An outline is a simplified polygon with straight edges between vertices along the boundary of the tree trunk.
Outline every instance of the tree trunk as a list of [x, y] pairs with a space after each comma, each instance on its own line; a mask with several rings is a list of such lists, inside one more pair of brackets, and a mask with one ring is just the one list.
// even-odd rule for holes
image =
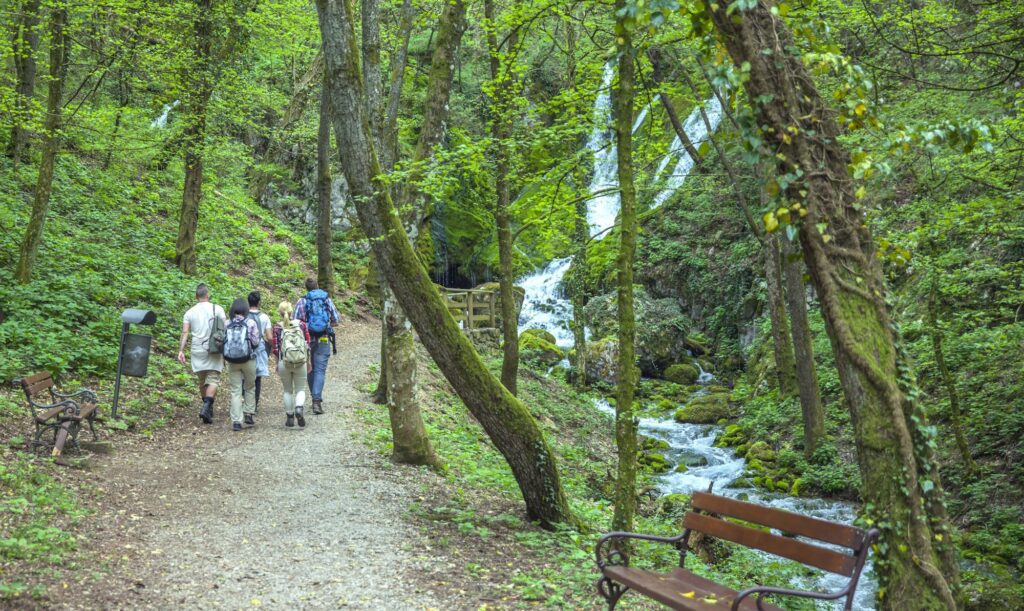
[[962, 412], [958, 393], [955, 382], [945, 360], [943, 345], [943, 333], [938, 324], [938, 279], [933, 270], [927, 305], [927, 323], [937, 367], [939, 371], [942, 382], [946, 389], [950, 405], [950, 423], [953, 430], [957, 447], [967, 472], [972, 475], [976, 473], [978, 468], [970, 452], [962, 427]]
[[399, 302], [419, 333], [421, 340], [457, 393], [508, 462], [524, 497], [528, 516], [548, 528], [573, 520], [560, 480], [554, 456], [533, 416], [486, 368], [470, 342], [458, 327], [418, 258], [380, 177], [380, 168], [370, 135], [362, 88], [350, 0], [317, 0], [321, 31], [327, 53], [333, 124], [339, 150], [348, 151], [342, 158], [342, 165], [356, 204], [360, 222], [377, 256], [379, 264]]
[[36, 74], [36, 63], [35, 56], [39, 43], [39, 35], [37, 30], [39, 19], [40, 0], [24, 0], [20, 7], [20, 14], [16, 20], [12, 42], [12, 53], [16, 78], [12, 132], [7, 151], [15, 166], [27, 156], [29, 141], [29, 132], [24, 125], [29, 122], [31, 111], [31, 101], [34, 97]]
[[204, 175], [204, 162], [207, 106], [212, 95], [211, 55], [213, 30], [211, 19], [212, 0], [201, 0], [197, 7], [195, 30], [195, 49], [194, 66], [196, 74], [187, 76], [195, 80], [194, 90], [186, 94], [183, 106], [187, 123], [183, 139], [185, 174], [183, 194], [174, 262], [182, 272], [188, 275], [194, 275], [197, 269], [196, 236]]
[[[509, 210], [510, 200], [508, 147], [514, 101], [510, 105], [512, 93], [513, 73], [510, 67], [502, 74], [501, 50], [498, 45], [496, 14], [493, 0], [484, 0], [485, 19], [491, 24], [486, 35], [490, 54], [490, 68], [494, 97], [491, 101], [491, 117], [490, 128], [494, 142], [496, 204], [495, 213], [499, 258], [499, 289], [501, 309], [503, 344], [503, 358], [501, 374], [501, 382], [513, 395], [517, 395], [517, 381], [519, 360], [518, 324], [514, 291], [513, 264], [513, 245]], [[514, 31], [508, 35], [508, 61], [512, 62], [511, 51], [516, 45], [516, 36]]]
[[393, 440], [392, 460], [397, 463], [428, 466], [439, 469], [442, 465], [432, 447], [423, 422], [416, 396], [416, 359], [414, 338], [411, 326], [389, 289], [385, 303], [385, 319], [388, 329], [387, 358], [383, 363], [389, 370], [387, 378], [389, 384], [387, 400]]
[[383, 89], [381, 69], [381, 51], [379, 17], [379, 0], [361, 0], [361, 43], [363, 72], [367, 107], [369, 112], [370, 132], [374, 140], [377, 150], [383, 150], [384, 136], [384, 125], [386, 109], [383, 102]]
[[[572, 381], [574, 388], [581, 391], [587, 388], [586, 370], [587, 362], [586, 339], [586, 320], [584, 309], [586, 305], [588, 268], [587, 247], [589, 239], [589, 226], [587, 220], [587, 204], [585, 198], [577, 198], [575, 204], [575, 213], [573, 239], [575, 250], [573, 257], [573, 271], [570, 281], [570, 298], [573, 308], [573, 316], [572, 327], [574, 346], [573, 376]], [[566, 86], [575, 92], [577, 88], [576, 76], [577, 68], [576, 50], [577, 34], [574, 23], [569, 20], [565, 22], [567, 59], [566, 76]], [[581, 170], [576, 170], [573, 180], [577, 186], [586, 184]]]
[[66, 32], [67, 10], [62, 4], [52, 9], [50, 20], [50, 30], [51, 38], [49, 54], [49, 67], [50, 81], [48, 86], [47, 111], [44, 123], [43, 146], [30, 220], [21, 246], [19, 259], [15, 273], [16, 281], [23, 285], [30, 280], [43, 234], [51, 194], [55, 162], [60, 143], [61, 116], [63, 89], [66, 73], [67, 39]]
[[942, 504], [942, 489], [934, 462], [928, 463], [927, 430], [923, 416], [900, 386], [908, 381], [900, 373], [902, 362], [885, 302], [885, 285], [869, 228], [856, 204], [847, 167], [850, 159], [838, 143], [839, 129], [799, 55], [792, 55], [796, 45], [786, 23], [771, 14], [771, 2], [759, 0], [753, 8], [728, 14], [726, 5], [713, 5], [710, 16], [734, 64], [751, 67], [745, 86], [767, 145], [779, 157], [784, 171], [801, 175], [786, 191], [787, 200], [805, 205], [807, 214], [798, 224], [803, 254], [820, 299], [847, 406], [851, 413], [862, 481], [861, 493], [870, 517], [883, 532], [876, 561], [883, 609], [954, 609], [959, 567], [932, 542], [948, 530], [945, 517], [933, 509]]
[[[618, 467], [614, 498], [615, 504], [612, 528], [619, 531], [632, 531], [636, 505], [637, 429], [634, 401], [637, 373], [635, 350], [635, 319], [633, 297], [633, 268], [636, 244], [636, 197], [633, 179], [632, 156], [632, 134], [635, 63], [630, 31], [620, 18], [616, 24], [619, 55], [618, 64], [618, 82], [611, 90], [617, 149], [617, 173], [620, 191], [620, 244], [617, 262], [617, 296], [619, 357], [618, 362], [619, 377], [616, 395], [616, 444], [618, 452]], [[616, 9], [623, 10], [626, 0], [616, 0]]]
[[[684, 149], [694, 162], [693, 171], [698, 171], [702, 160], [701, 156], [687, 134], [683, 125], [679, 118], [674, 105], [668, 95], [663, 91], [658, 92], [659, 98], [672, 126]], [[652, 79], [657, 86], [665, 79], [661, 53], [659, 47], [653, 46], [648, 49], [647, 54], [652, 66]], [[711, 133], [709, 129], [709, 138]]]
[[391, 69], [391, 83], [385, 122], [385, 144], [380, 158], [384, 169], [390, 171], [398, 157], [398, 130], [397, 119], [408, 56], [408, 51], [415, 13], [411, 0], [403, 0], [403, 6], [399, 37], [401, 43], [392, 60]]
[[332, 247], [333, 241], [332, 179], [330, 168], [330, 136], [329, 89], [324, 82], [320, 100], [317, 151], [317, 173], [318, 219], [316, 235], [318, 285], [332, 295], [335, 291], [334, 272]]
[[782, 257], [777, 234], [766, 237], [763, 250], [765, 261], [769, 316], [770, 320], [780, 397], [793, 396], [797, 391], [796, 372], [793, 347], [782, 282]]
[[824, 412], [820, 396], [812, 344], [812, 335], [809, 327], [805, 288], [799, 250], [793, 242], [785, 240], [783, 244], [783, 275], [785, 279], [785, 294], [788, 307], [796, 366], [795, 370], [802, 412], [804, 437], [804, 456], [809, 459], [817, 447], [825, 432]]

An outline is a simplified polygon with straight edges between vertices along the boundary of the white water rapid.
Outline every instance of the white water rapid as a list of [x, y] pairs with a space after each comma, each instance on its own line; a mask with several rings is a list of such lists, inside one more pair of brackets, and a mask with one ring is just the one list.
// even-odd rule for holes
[[170, 104], [165, 104], [160, 115], [151, 122], [150, 126], [151, 128], [162, 129], [166, 128], [167, 123], [171, 110], [180, 104], [180, 100], [176, 100]]
[[[729, 488], [730, 484], [744, 473], [745, 461], [726, 448], [712, 447], [721, 427], [677, 423], [669, 412], [665, 418], [643, 418], [640, 422], [640, 433], [668, 442], [670, 448], [664, 455], [674, 466], [681, 462], [707, 462], [703, 465], [691, 467], [684, 473], [669, 472], [659, 478], [661, 494], [686, 493], [703, 490], [713, 481], [715, 492], [732, 497], [743, 495], [752, 502], [838, 522], [853, 523], [856, 510], [852, 504], [830, 500], [792, 497], [749, 488]], [[573, 307], [562, 291], [562, 280], [571, 264], [571, 257], [551, 261], [546, 267], [518, 281], [526, 293], [519, 323], [520, 329], [542, 328], [552, 333], [561, 348], [570, 348], [573, 342], [569, 324], [573, 316]], [[591, 193], [617, 188], [615, 145], [609, 127], [611, 108], [609, 91], [614, 71], [610, 63], [605, 69], [601, 92], [595, 101], [593, 113], [594, 127], [586, 146], [594, 153], [594, 169], [590, 189]], [[661, 205], [682, 185], [694, 164], [676, 136], [666, 156], [660, 162], [656, 176], [660, 178], [674, 158], [676, 163], [652, 202], [652, 207]], [[591, 236], [598, 236], [613, 227], [619, 210], [618, 193], [608, 193], [589, 200], [587, 215]], [[877, 585], [869, 564], [861, 578], [853, 608], [859, 611], [872, 610]], [[683, 125], [692, 143], [698, 147], [708, 139], [708, 130], [698, 109], [694, 109]], [[845, 585], [845, 579], [837, 575], [828, 575], [792, 586], [835, 591]], [[717, 127], [722, 113], [718, 98], [714, 96], [703, 105], [713, 131]], [[614, 417], [614, 411], [603, 399], [595, 400], [597, 408]], [[634, 133], [646, 119], [647, 107], [640, 112], [633, 126]], [[704, 385], [714, 380], [713, 375], [701, 370], [698, 382]], [[820, 603], [825, 608], [841, 608], [838, 604], [826, 607]]]

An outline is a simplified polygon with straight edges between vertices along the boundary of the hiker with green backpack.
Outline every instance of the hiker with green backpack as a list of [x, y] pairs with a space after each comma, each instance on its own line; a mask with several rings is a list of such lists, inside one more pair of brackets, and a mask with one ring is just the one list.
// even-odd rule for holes
[[198, 376], [199, 394], [202, 401], [199, 417], [205, 424], [213, 423], [213, 406], [223, 366], [222, 350], [226, 325], [226, 318], [223, 308], [210, 302], [208, 286], [201, 283], [196, 288], [195, 296], [198, 302], [185, 313], [177, 358], [180, 363], [185, 364], [185, 344], [191, 333], [190, 359], [192, 370]]
[[307, 376], [312, 369], [309, 353], [310, 336], [305, 322], [293, 318], [293, 309], [290, 302], [282, 301], [277, 308], [281, 321], [273, 327], [272, 352], [277, 359], [277, 369], [282, 381], [283, 400], [286, 417], [285, 426], [292, 427], [297, 423], [300, 428], [305, 427], [304, 410], [305, 391], [307, 383]]
[[322, 395], [328, 361], [332, 352], [336, 353], [333, 328], [340, 322], [340, 314], [326, 292], [318, 287], [317, 278], [309, 277], [305, 282], [307, 294], [298, 300], [293, 317], [306, 323], [311, 339], [310, 345], [312, 368], [308, 376], [308, 381], [312, 402], [313, 414], [323, 414]]

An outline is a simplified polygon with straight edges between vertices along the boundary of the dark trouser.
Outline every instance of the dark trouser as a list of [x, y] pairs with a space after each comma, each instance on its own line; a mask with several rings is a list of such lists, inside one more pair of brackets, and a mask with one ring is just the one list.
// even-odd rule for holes
[[255, 392], [254, 390], [255, 398], [255, 405], [257, 412], [259, 406], [260, 398], [261, 384], [262, 376], [257, 376], [255, 383]]

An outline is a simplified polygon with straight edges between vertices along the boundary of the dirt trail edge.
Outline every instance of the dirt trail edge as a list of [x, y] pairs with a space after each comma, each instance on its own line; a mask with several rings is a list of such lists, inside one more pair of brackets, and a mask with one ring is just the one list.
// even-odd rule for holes
[[256, 427], [233, 434], [227, 416], [228, 388], [221, 388], [213, 426], [190, 424], [171, 426], [158, 441], [105, 458], [96, 473], [96, 484], [110, 494], [119, 519], [100, 527], [117, 566], [107, 584], [106, 603], [119, 607], [173, 609], [245, 608], [316, 609], [326, 608], [397, 609], [451, 608], [417, 584], [418, 562], [410, 545], [418, 533], [402, 516], [415, 494], [404, 472], [354, 439], [358, 425], [349, 410], [366, 397], [353, 386], [370, 363], [379, 362], [379, 324], [349, 321], [338, 328], [338, 354], [331, 358], [324, 395], [325, 415], [312, 416], [307, 398], [306, 429], [285, 428], [278, 376], [266, 377]]

